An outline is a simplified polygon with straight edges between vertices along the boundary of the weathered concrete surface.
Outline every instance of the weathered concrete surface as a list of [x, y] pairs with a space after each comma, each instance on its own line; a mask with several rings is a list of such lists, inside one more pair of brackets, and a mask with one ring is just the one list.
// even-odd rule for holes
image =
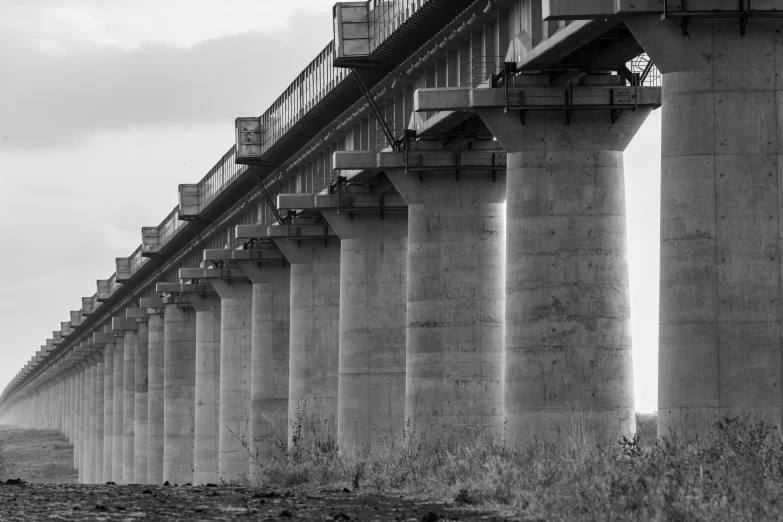
[[96, 376], [94, 389], [95, 401], [93, 412], [92, 431], [93, 429], [93, 484], [100, 484], [104, 482], [103, 477], [104, 455], [104, 387], [105, 371], [104, 367], [105, 363], [105, 347], [98, 348], [98, 361], [96, 365]]
[[[290, 306], [290, 265], [269, 264], [260, 266], [253, 262], [240, 263], [243, 270], [253, 284], [251, 339], [251, 396], [249, 437], [251, 452], [258, 455], [261, 461], [268, 457], [276, 443], [287, 440], [289, 384]], [[250, 459], [250, 473], [257, 471], [257, 462]]]
[[148, 390], [149, 381], [148, 376], [149, 354], [149, 327], [148, 322], [146, 318], [138, 320], [137, 342], [136, 346], [135, 369], [134, 438], [134, 474], [133, 483], [140, 484], [147, 484], [148, 476]]
[[[340, 243], [336, 240], [330, 240], [326, 246], [322, 240], [302, 242], [300, 247], [296, 242], [277, 238], [275, 242], [291, 264], [290, 309], [289, 387], [288, 417], [297, 425], [301, 425], [302, 436], [323, 442], [337, 440], [337, 404], [339, 361]], [[289, 448], [295, 435], [289, 424], [288, 437]]]
[[84, 440], [82, 448], [82, 454], [80, 471], [82, 483], [87, 484], [93, 483], [94, 468], [94, 445], [92, 423], [95, 405], [95, 396], [93, 392], [97, 375], [96, 366], [96, 362], [91, 356], [85, 369], [84, 399], [83, 418]]
[[[73, 434], [72, 441], [74, 448], [74, 469], [79, 470], [79, 458], [80, 448], [79, 444], [80, 438], [80, 430], [79, 426], [81, 399], [81, 384], [83, 368], [79, 362], [75, 366], [73, 400], [73, 415], [72, 424]], [[26, 426], [30, 426], [29, 422]]]
[[112, 471], [113, 431], [113, 404], [114, 382], [114, 342], [105, 344], [104, 353], [104, 397], [103, 420], [103, 469], [101, 477], [101, 483], [109, 482], [112, 478]]
[[462, 427], [478, 427], [501, 431], [503, 426], [503, 261], [505, 177], [501, 172], [494, 183], [490, 173], [462, 175], [458, 182], [456, 173], [425, 174], [422, 182], [416, 174], [390, 170], [387, 175], [408, 204], [407, 343], [405, 420], [418, 432], [452, 433]]
[[252, 287], [248, 280], [209, 280], [213, 287], [220, 297], [221, 301], [220, 359], [219, 363], [220, 379], [219, 446], [219, 474], [222, 479], [228, 481], [238, 480], [246, 476], [248, 469], [248, 451], [243, 447], [242, 440], [248, 441], [248, 433], [250, 398], [250, 375], [252, 320]]
[[69, 369], [64, 372], [64, 405], [65, 403], [64, 412], [64, 421], [63, 432], [64, 436], [68, 442], [71, 442], [71, 407], [72, 397], [71, 392], [72, 370]]
[[118, 484], [123, 484], [123, 423], [124, 419], [123, 415], [124, 407], [124, 360], [125, 340], [122, 335], [115, 335], [114, 359], [113, 394], [113, 407], [112, 411], [113, 421], [112, 450], [112, 481]]
[[123, 387], [124, 391], [123, 400], [123, 463], [122, 484], [134, 484], [135, 473], [134, 472], [135, 460], [134, 456], [135, 448], [135, 394], [136, 386], [135, 382], [136, 370], [136, 353], [138, 342], [138, 330], [127, 330], [125, 334], [123, 365], [124, 370]]
[[187, 296], [196, 311], [196, 346], [195, 409], [194, 458], [194, 484], [201, 485], [217, 481], [219, 470], [219, 425], [220, 399], [220, 349], [221, 327], [221, 299], [215, 294], [200, 296]]
[[149, 338], [148, 351], [148, 475], [147, 484], [163, 484], [163, 455], [164, 413], [163, 409], [164, 395], [164, 324], [163, 309], [148, 309], [149, 314], [148, 319]]
[[406, 366], [407, 257], [408, 218], [405, 212], [386, 213], [382, 220], [379, 215], [365, 213], [352, 216], [334, 211], [325, 211], [324, 216], [341, 239], [340, 283], [339, 351], [338, 414], [338, 440], [341, 448], [360, 447], [368, 449], [382, 437], [400, 436], [404, 425]]
[[781, 424], [781, 248], [781, 163], [783, 148], [780, 131], [783, 57], [780, 46], [781, 20], [752, 20], [743, 38], [735, 20], [691, 21], [686, 39], [675, 22], [655, 23], [652, 17], [629, 20], [629, 26], [663, 73], [661, 246], [659, 381], [659, 436], [671, 428], [694, 432], [704, 431], [716, 417], [750, 412], [768, 417], [777, 424]]
[[505, 405], [511, 439], [556, 438], [571, 433], [576, 418], [585, 424], [591, 435], [604, 443], [635, 432], [629, 279], [627, 253], [623, 152], [651, 110], [641, 108], [634, 112], [624, 112], [615, 124], [609, 125], [605, 111], [576, 113], [568, 126], [559, 112], [531, 114], [524, 127], [514, 115], [487, 111], [481, 115], [508, 153], [506, 226]]
[[164, 316], [164, 408], [163, 431], [164, 435], [163, 458], [163, 480], [178, 484], [193, 483], [193, 452], [195, 417], [196, 317], [195, 310], [189, 306], [182, 306], [175, 304], [166, 304]]
[[79, 394], [81, 395], [81, 402], [79, 412], [79, 482], [84, 484], [87, 479], [87, 459], [89, 458], [90, 430], [90, 366], [92, 363], [92, 359], [88, 357], [82, 365], [82, 380], [80, 384]]

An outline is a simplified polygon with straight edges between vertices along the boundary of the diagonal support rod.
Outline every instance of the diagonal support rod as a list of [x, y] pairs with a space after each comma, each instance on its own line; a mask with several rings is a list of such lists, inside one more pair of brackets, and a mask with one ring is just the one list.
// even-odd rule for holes
[[388, 141], [397, 150], [397, 141], [390, 128], [384, 116], [380, 111], [372, 95], [360, 75], [357, 69], [352, 69], [352, 72], [362, 93], [367, 100], [370, 107], [377, 121], [379, 122]]
[[249, 167], [255, 179], [257, 184], [261, 190], [275, 217], [278, 222], [278, 224], [283, 225], [285, 222], [284, 218], [282, 217], [275, 204], [271, 197], [267, 191], [260, 177], [256, 171], [254, 166], [250, 165]]

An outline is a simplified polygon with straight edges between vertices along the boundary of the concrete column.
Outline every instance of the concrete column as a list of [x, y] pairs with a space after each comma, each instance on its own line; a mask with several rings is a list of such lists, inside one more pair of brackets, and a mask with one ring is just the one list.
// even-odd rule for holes
[[64, 394], [65, 404], [64, 435], [67, 441], [71, 444], [71, 431], [70, 427], [71, 411], [71, 394], [72, 372], [70, 368], [64, 372], [65, 384], [65, 390]]
[[96, 467], [95, 460], [96, 452], [97, 422], [96, 418], [97, 414], [97, 372], [98, 358], [94, 357], [90, 364], [88, 380], [88, 384], [85, 391], [88, 397], [89, 408], [86, 410], [85, 423], [85, 428], [87, 432], [86, 439], [84, 464], [85, 468], [84, 477], [85, 484], [95, 484], [95, 471]]
[[103, 467], [101, 483], [110, 482], [113, 477], [113, 407], [114, 385], [114, 358], [115, 344], [112, 342], [105, 345], [104, 352], [104, 397], [103, 420]]
[[125, 334], [123, 365], [123, 382], [123, 471], [122, 476], [123, 484], [133, 484], [135, 476], [134, 472], [135, 460], [134, 456], [135, 444], [135, 396], [136, 354], [138, 335], [136, 330], [127, 330]]
[[242, 445], [243, 439], [247, 445], [250, 401], [250, 387], [252, 291], [251, 284], [246, 280], [209, 280], [221, 299], [220, 379], [219, 446], [219, 473], [222, 480], [233, 481], [246, 478], [248, 470], [249, 458], [248, 451]]
[[187, 294], [182, 297], [188, 300], [196, 311], [196, 359], [195, 392], [194, 471], [194, 485], [203, 485], [215, 481], [219, 471], [219, 443], [220, 377], [221, 300], [216, 294], [200, 295]]
[[193, 483], [193, 451], [195, 420], [195, 346], [196, 324], [195, 310], [188, 306], [182, 306], [175, 304], [166, 304], [164, 318], [164, 442], [163, 455], [163, 479], [173, 484]]
[[490, 173], [468, 173], [458, 177], [456, 173], [425, 173], [421, 180], [417, 174], [393, 171], [389, 177], [408, 204], [407, 343], [405, 421], [416, 434], [432, 432], [439, 436], [451, 433], [460, 428], [480, 428], [501, 431], [503, 427], [503, 293], [504, 219], [505, 180], [501, 174], [494, 183]]
[[367, 213], [357, 214], [352, 218], [347, 214], [329, 210], [324, 216], [341, 239], [340, 282], [338, 415], [338, 439], [341, 450], [353, 447], [369, 449], [384, 437], [401, 436], [404, 423], [406, 369], [407, 254], [408, 216], [403, 212], [386, 213], [382, 220], [379, 215]]
[[300, 247], [296, 241], [275, 240], [277, 245], [291, 264], [290, 308], [289, 393], [288, 411], [289, 423], [288, 443], [290, 448], [296, 431], [301, 431], [301, 437], [322, 442], [335, 441], [337, 436], [337, 395], [338, 387], [339, 355], [340, 249], [339, 241], [331, 240], [326, 245], [320, 240], [302, 242]]
[[124, 418], [123, 414], [124, 408], [124, 362], [125, 340], [123, 335], [115, 335], [114, 355], [113, 396], [112, 422], [113, 426], [112, 443], [112, 481], [118, 484], [123, 484], [123, 470], [124, 466], [123, 453], [123, 443], [124, 439], [123, 426]]
[[530, 114], [524, 127], [517, 116], [500, 110], [482, 112], [481, 117], [508, 153], [506, 221], [505, 406], [509, 435], [512, 440], [565, 437], [573, 432], [574, 426], [584, 425], [590, 435], [607, 444], [635, 431], [635, 418], [626, 227], [623, 152], [649, 114], [651, 108], [623, 113], [615, 124], [610, 124], [607, 111], [577, 112], [567, 125], [562, 112]]
[[70, 403], [69, 410], [69, 441], [74, 448], [74, 468], [76, 465], [76, 460], [75, 456], [76, 446], [76, 426], [75, 421], [77, 414], [77, 405], [76, 392], [78, 385], [78, 376], [77, 371], [78, 365], [74, 365], [70, 370], [69, 379], [70, 383], [69, 398]]
[[147, 319], [138, 319], [138, 327], [135, 364], [135, 396], [134, 419], [135, 424], [134, 431], [134, 484], [146, 484], [148, 480], [148, 391], [149, 341], [149, 329]]
[[163, 438], [164, 428], [163, 424], [164, 384], [164, 325], [163, 308], [148, 309], [148, 325], [149, 333], [148, 356], [148, 475], [147, 484], [163, 484]]
[[94, 443], [93, 458], [94, 467], [93, 478], [93, 484], [103, 484], [104, 456], [104, 404], [105, 398], [104, 394], [105, 388], [105, 347], [98, 348], [98, 361], [96, 365], [96, 369], [95, 390], [94, 394], [95, 398], [93, 436]]
[[91, 356], [87, 356], [83, 364], [82, 379], [80, 392], [81, 396], [80, 419], [79, 418], [80, 432], [80, 440], [79, 445], [80, 449], [79, 458], [79, 482], [87, 485], [89, 477], [88, 469], [89, 451], [90, 432], [89, 427], [90, 409], [91, 405], [90, 386], [90, 368], [93, 362]]
[[[287, 440], [288, 422], [290, 315], [290, 265], [285, 266], [269, 264], [262, 265], [252, 262], [242, 262], [241, 267], [252, 283], [251, 368], [250, 413], [249, 436], [251, 452], [258, 455], [260, 460], [267, 458], [274, 449], [275, 442]], [[255, 459], [250, 460], [251, 477], [259, 471]]]
[[782, 205], [781, 178], [783, 161], [782, 118], [783, 56], [779, 46], [783, 20], [752, 19], [743, 38], [736, 20], [691, 20], [686, 37], [673, 19], [655, 23], [652, 16], [629, 20], [628, 25], [663, 74], [660, 324], [658, 398], [659, 436], [671, 429], [694, 434], [710, 428], [716, 418], [746, 414], [762, 415], [780, 426], [782, 419], [781, 303]]
[[[74, 420], [73, 424], [74, 428], [74, 468], [79, 471], [81, 466], [82, 434], [82, 425], [81, 421], [83, 389], [83, 376], [84, 370], [82, 362], [76, 364], [76, 374], [74, 398]], [[81, 479], [81, 470], [79, 474], [79, 479]]]
[[60, 374], [58, 378], [58, 396], [59, 400], [58, 404], [59, 412], [58, 426], [58, 430], [64, 437], [65, 433], [66, 405], [67, 404], [65, 387], [66, 381], [64, 375]]

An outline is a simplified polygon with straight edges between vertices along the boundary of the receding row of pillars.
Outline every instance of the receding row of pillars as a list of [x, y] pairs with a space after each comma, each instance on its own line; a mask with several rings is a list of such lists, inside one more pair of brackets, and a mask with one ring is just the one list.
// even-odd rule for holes
[[[595, 151], [595, 133], [606, 126], [598, 117], [574, 118], [572, 135], [593, 132], [580, 149], [548, 152], [547, 162], [531, 154], [509, 154], [508, 175], [439, 173], [420, 177], [398, 170], [386, 174], [408, 204], [408, 213], [350, 215], [327, 209], [322, 213], [341, 240], [295, 241], [275, 239], [287, 264], [227, 263], [243, 275], [224, 279], [225, 270], [204, 270], [205, 278], [131, 313], [123, 328], [110, 330], [110, 342], [88, 345], [79, 362], [16, 405], [24, 424], [61, 430], [74, 445], [74, 463], [82, 483], [203, 483], [243, 479], [260, 462], [278, 447], [291, 447], [296, 438], [338, 441], [341, 448], [368, 449], [388, 437], [453, 435], [463, 428], [486, 428], [517, 442], [540, 436], [563, 436], [582, 407], [588, 431], [600, 439], [635, 430], [632, 375], [622, 151], [636, 129]], [[646, 113], [629, 118], [628, 125], [641, 125]]]

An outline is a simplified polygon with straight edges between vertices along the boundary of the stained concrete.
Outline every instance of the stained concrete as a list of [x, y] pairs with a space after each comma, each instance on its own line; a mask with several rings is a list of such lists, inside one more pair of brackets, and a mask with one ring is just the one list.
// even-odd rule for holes
[[779, 426], [783, 420], [781, 341], [781, 208], [781, 99], [783, 58], [779, 34], [783, 29], [783, 20], [751, 20], [743, 38], [735, 20], [692, 20], [685, 38], [675, 21], [655, 22], [654, 17], [637, 17], [627, 23], [663, 74], [660, 326], [658, 382], [658, 417], [659, 437], [673, 428], [688, 433], [704, 432], [719, 417], [750, 413], [766, 416]]
[[215, 293], [203, 296], [189, 295], [185, 296], [196, 311], [196, 355], [195, 400], [194, 463], [194, 485], [202, 485], [217, 481], [219, 470], [219, 423], [220, 401], [220, 349], [221, 327], [221, 300]]
[[405, 411], [406, 363], [407, 258], [408, 217], [406, 212], [387, 212], [383, 218], [374, 213], [350, 214], [325, 211], [324, 216], [341, 239], [340, 281], [338, 414], [338, 438], [340, 449], [352, 448], [370, 450], [373, 445], [391, 437], [401, 437]]
[[147, 484], [163, 484], [163, 454], [164, 414], [163, 410], [164, 394], [164, 324], [163, 309], [148, 309], [148, 328], [149, 332], [148, 355], [148, 472]]
[[113, 426], [113, 405], [114, 383], [114, 342], [105, 344], [104, 353], [104, 387], [103, 430], [103, 460], [102, 483], [110, 481], [112, 476]]
[[589, 434], [605, 444], [635, 431], [629, 280], [627, 253], [623, 152], [645, 120], [651, 109], [624, 112], [615, 124], [608, 125], [606, 111], [576, 113], [568, 126], [560, 112], [532, 114], [523, 127], [517, 118], [499, 111], [481, 113], [485, 122], [508, 153], [506, 226], [505, 403], [509, 434], [513, 440], [566, 437], [578, 425], [585, 425]]
[[134, 404], [134, 448], [133, 483], [140, 484], [147, 483], [148, 475], [148, 389], [149, 380], [148, 376], [149, 354], [149, 326], [146, 318], [137, 320], [138, 326], [135, 360], [135, 376], [134, 383], [135, 387]]
[[65, 371], [65, 397], [64, 395], [65, 403], [64, 435], [69, 443], [72, 443], [71, 432], [71, 418], [72, 396], [72, 382], [73, 376], [72, 369], [70, 369]]
[[[266, 264], [260, 265], [253, 262], [243, 262], [240, 267], [252, 283], [251, 370], [251, 396], [249, 436], [251, 453], [258, 455], [258, 460], [264, 462], [280, 444], [287, 440], [289, 385], [290, 299], [290, 265]], [[257, 460], [250, 459], [250, 473], [259, 472]]]
[[103, 475], [104, 453], [104, 389], [105, 370], [104, 369], [105, 360], [104, 353], [105, 348], [102, 347], [98, 349], [98, 360], [96, 366], [96, 375], [94, 389], [95, 404], [94, 402], [92, 427], [93, 437], [92, 443], [93, 449], [93, 484], [104, 484]]
[[79, 459], [80, 449], [79, 441], [81, 440], [80, 433], [80, 425], [81, 385], [83, 369], [80, 362], [75, 365], [73, 400], [73, 417], [72, 421], [73, 431], [74, 461], [74, 468], [78, 470], [80, 463]]
[[493, 183], [491, 173], [463, 174], [457, 181], [457, 173], [426, 173], [421, 181], [416, 174], [394, 170], [386, 174], [408, 204], [407, 340], [405, 421], [415, 433], [432, 433], [437, 436], [458, 433], [460, 428], [488, 429], [500, 432], [503, 426], [503, 259], [505, 178], [501, 173]]
[[134, 484], [135, 475], [134, 471], [135, 461], [135, 394], [136, 386], [135, 382], [136, 370], [136, 353], [138, 342], [138, 330], [127, 330], [125, 336], [123, 359], [123, 388], [124, 392], [123, 397], [123, 469], [122, 478], [123, 484]]
[[112, 451], [112, 481], [118, 484], [123, 484], [123, 470], [124, 466], [123, 455], [123, 444], [124, 440], [123, 427], [124, 418], [123, 414], [124, 410], [124, 362], [125, 340], [122, 335], [115, 335], [113, 390], [113, 405], [112, 414], [113, 418]]
[[79, 463], [79, 481], [83, 484], [89, 482], [89, 465], [91, 458], [89, 449], [90, 437], [89, 423], [91, 403], [90, 387], [91, 381], [90, 369], [92, 362], [91, 356], [84, 360], [81, 387], [80, 391], [81, 395], [80, 422], [80, 434], [81, 436], [79, 444], [80, 448]]
[[250, 398], [250, 381], [252, 306], [252, 287], [248, 280], [209, 280], [221, 299], [220, 370], [219, 454], [219, 475], [222, 480], [231, 481], [242, 479], [247, 476], [249, 454], [243, 444], [248, 445], [248, 433]]
[[164, 408], [163, 431], [164, 435], [163, 458], [163, 480], [173, 484], [193, 483], [193, 451], [195, 420], [196, 314], [193, 308], [176, 304], [166, 304], [164, 316]]
[[300, 242], [276, 239], [275, 243], [291, 264], [290, 289], [289, 390], [288, 413], [289, 422], [288, 444], [291, 448], [294, 436], [324, 443], [337, 440], [337, 403], [339, 363], [340, 243], [336, 240], [330, 240], [327, 245], [321, 240]]

